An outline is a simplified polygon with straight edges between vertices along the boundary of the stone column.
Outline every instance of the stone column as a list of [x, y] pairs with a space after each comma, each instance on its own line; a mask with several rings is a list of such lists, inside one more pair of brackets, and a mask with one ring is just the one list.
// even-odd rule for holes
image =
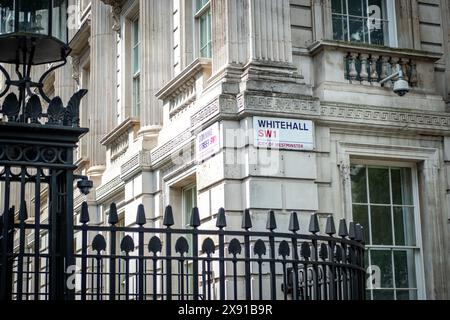
[[232, 64], [244, 65], [248, 59], [248, 45], [249, 33], [248, 35], [249, 24], [247, 19], [248, 13], [247, 0], [217, 0], [211, 2], [212, 12], [212, 38], [213, 44], [212, 48], [213, 52], [213, 73], [217, 72], [225, 66]]
[[[66, 106], [69, 100], [75, 92], [76, 88], [76, 84], [73, 78], [72, 74], [73, 68], [70, 60], [68, 63], [63, 67], [55, 71], [55, 96], [59, 96]], [[68, 59], [71, 60], [71, 58]]]
[[212, 2], [213, 28], [213, 73], [219, 70], [228, 64], [244, 64], [252, 60], [288, 63], [292, 63], [292, 47], [290, 23], [290, 7], [289, 0], [217, 0]]
[[324, 20], [326, 20], [327, 24], [329, 19], [324, 19], [323, 13], [324, 11], [323, 5], [323, 1], [321, 0], [313, 0], [312, 3], [312, 8], [313, 28], [314, 31], [313, 34], [314, 41], [319, 41], [324, 39]]
[[173, 48], [172, 43], [173, 33], [172, 26], [173, 20], [172, 13], [172, 1], [149, 0], [141, 1], [140, 0], [140, 7], [141, 56], [141, 134], [147, 136], [152, 137], [156, 136], [160, 129], [162, 124], [162, 102], [157, 99], [155, 95], [163, 86], [171, 80], [173, 72], [173, 64], [172, 60]]
[[249, 0], [250, 42], [250, 56], [251, 60], [265, 60], [273, 62], [281, 62], [292, 63], [292, 43], [291, 39], [290, 6], [289, 0], [280, 0], [276, 1], [268, 0]]
[[116, 80], [115, 75], [116, 71], [114, 55], [115, 57], [115, 35], [111, 15], [111, 9], [101, 1], [92, 1], [91, 44], [91, 71], [90, 100], [92, 112], [90, 116], [90, 146], [89, 150], [90, 168], [88, 172], [90, 176], [94, 177], [102, 174], [105, 168], [106, 160], [106, 149], [100, 144], [100, 140], [109, 132], [114, 128], [116, 116], [115, 99], [115, 92]]

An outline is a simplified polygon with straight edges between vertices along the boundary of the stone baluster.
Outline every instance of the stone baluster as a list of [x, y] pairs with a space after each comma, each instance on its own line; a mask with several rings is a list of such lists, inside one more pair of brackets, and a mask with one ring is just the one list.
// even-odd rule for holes
[[398, 69], [399, 64], [401, 68], [401, 58], [397, 57], [391, 57], [390, 63], [391, 67], [390, 73], [387, 75], [394, 73], [395, 73], [399, 70]]
[[388, 75], [389, 63], [390, 57], [384, 56], [383, 55], [380, 59], [381, 63], [381, 72], [380, 76], [381, 80], [387, 77]]
[[361, 82], [368, 82], [369, 78], [368, 67], [368, 61], [369, 57], [368, 54], [360, 54], [359, 58], [361, 62], [360, 79]]
[[412, 87], [417, 87], [418, 85], [418, 80], [417, 67], [417, 63], [413, 61], [411, 61], [410, 66], [411, 66], [410, 79], [411, 80], [409, 80]]
[[403, 72], [403, 76], [405, 81], [409, 82], [410, 75], [409, 68], [409, 64], [407, 60], [405, 59], [400, 59], [399, 63], [400, 67]]
[[[392, 70], [392, 58], [390, 57], [382, 57], [382, 63], [381, 80], [385, 79], [387, 77], [391, 74]], [[392, 84], [391, 81], [387, 81], [383, 86], [389, 88], [393, 85]]]
[[376, 83], [378, 80], [379, 79], [378, 74], [378, 69], [377, 69], [379, 57], [376, 55], [371, 55], [370, 60], [370, 82], [372, 83]]
[[348, 69], [349, 67], [348, 79], [351, 81], [356, 79], [358, 74], [356, 68], [356, 54], [352, 53], [349, 53], [348, 58], [348, 65], [349, 63]]

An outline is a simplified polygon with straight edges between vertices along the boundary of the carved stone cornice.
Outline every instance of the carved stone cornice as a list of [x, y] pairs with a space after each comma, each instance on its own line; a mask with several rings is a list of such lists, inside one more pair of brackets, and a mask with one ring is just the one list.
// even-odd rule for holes
[[196, 100], [199, 93], [199, 89], [197, 85], [197, 80], [202, 76], [204, 84], [211, 75], [211, 71], [212, 63], [210, 59], [198, 58], [187, 67], [178, 75], [163, 87], [160, 91], [156, 93], [156, 97], [164, 102], [165, 105], [169, 104], [170, 118], [181, 112], [192, 104]]
[[394, 108], [389, 108], [358, 105], [323, 103], [320, 107], [320, 119], [324, 120], [371, 125], [383, 125], [387, 128], [398, 127], [405, 129], [410, 128], [416, 130], [425, 130], [441, 131], [448, 134], [450, 130], [450, 114], [442, 112], [421, 112], [414, 110]]
[[106, 183], [100, 186], [96, 189], [96, 201], [100, 201], [115, 194], [120, 190], [124, 188], [124, 183], [121, 178], [122, 177], [118, 176]]
[[330, 50], [348, 52], [356, 52], [364, 54], [375, 54], [385, 56], [390, 56], [406, 58], [416, 60], [427, 60], [435, 62], [442, 58], [442, 54], [427, 51], [410, 49], [386, 47], [388, 46], [371, 45], [366, 43], [359, 44], [354, 42], [350, 43], [341, 41], [331, 40], [322, 40], [314, 43], [308, 47], [310, 54], [314, 56], [324, 50]]
[[72, 49], [71, 54], [72, 57], [81, 55], [90, 44], [91, 28], [91, 18], [87, 18], [82, 24], [75, 35], [74, 35], [69, 44], [70, 48]]

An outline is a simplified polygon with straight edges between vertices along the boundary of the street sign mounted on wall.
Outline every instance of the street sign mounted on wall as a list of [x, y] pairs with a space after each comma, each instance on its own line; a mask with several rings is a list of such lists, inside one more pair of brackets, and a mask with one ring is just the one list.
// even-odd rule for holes
[[213, 155], [218, 153], [220, 150], [220, 132], [219, 123], [215, 123], [215, 124], [201, 132], [197, 137], [196, 142], [196, 147], [197, 161], [200, 162], [206, 160]]
[[254, 147], [293, 150], [301, 150], [310, 151], [314, 150], [314, 122], [307, 120], [290, 119], [259, 117], [254, 117], [253, 123], [254, 133]]

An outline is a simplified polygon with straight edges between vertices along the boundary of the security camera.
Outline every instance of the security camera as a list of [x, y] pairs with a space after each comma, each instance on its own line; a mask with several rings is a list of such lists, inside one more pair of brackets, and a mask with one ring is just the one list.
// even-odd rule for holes
[[394, 83], [394, 87], [393, 89], [394, 93], [395, 93], [401, 97], [405, 96], [410, 90], [410, 88], [408, 82], [403, 79], [399, 79]]
[[393, 89], [394, 93], [395, 93], [401, 97], [405, 96], [410, 90], [409, 84], [408, 82], [404, 80], [403, 72], [400, 66], [400, 65], [397, 64], [397, 71], [384, 79], [381, 80], [380, 83], [382, 85], [389, 81], [393, 81], [393, 79], [397, 78], [397, 79], [394, 83], [394, 87]]

